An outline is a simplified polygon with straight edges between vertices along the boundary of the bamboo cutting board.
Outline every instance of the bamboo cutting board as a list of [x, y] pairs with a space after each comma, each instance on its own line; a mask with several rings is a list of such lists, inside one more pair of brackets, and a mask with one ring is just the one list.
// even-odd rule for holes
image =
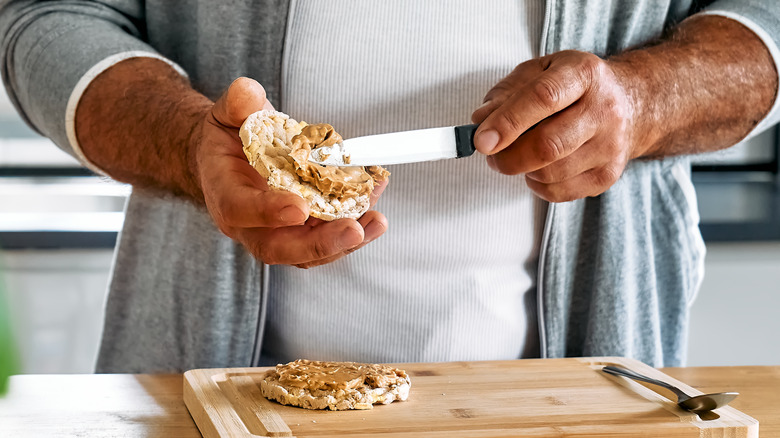
[[184, 402], [204, 437], [351, 437], [408, 438], [420, 436], [447, 438], [462, 437], [657, 437], [758, 438], [758, 424], [756, 420], [729, 406], [717, 410], [703, 417], [680, 409], [656, 388], [604, 373], [599, 369], [608, 364], [621, 365], [649, 376], [663, 379], [694, 395], [700, 392], [638, 361], [622, 357], [498, 361], [396, 364], [410, 374], [412, 385], [408, 401], [376, 406], [371, 410], [339, 411], [315, 411], [281, 405], [262, 397], [258, 384], [267, 368], [199, 369], [184, 373]]

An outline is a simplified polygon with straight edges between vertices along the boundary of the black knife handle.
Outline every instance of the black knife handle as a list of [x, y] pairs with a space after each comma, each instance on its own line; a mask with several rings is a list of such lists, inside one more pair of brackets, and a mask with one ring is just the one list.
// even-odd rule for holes
[[479, 125], [477, 124], [471, 124], [469, 125], [456, 126], [455, 129], [456, 146], [457, 158], [467, 157], [471, 155], [476, 151], [473, 142], [474, 134]]

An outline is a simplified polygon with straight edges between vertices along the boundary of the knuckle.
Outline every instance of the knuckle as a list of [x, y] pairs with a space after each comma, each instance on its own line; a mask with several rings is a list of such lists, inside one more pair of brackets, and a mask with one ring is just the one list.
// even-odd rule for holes
[[600, 193], [601, 193], [614, 184], [620, 177], [621, 173], [617, 165], [606, 165], [593, 171], [594, 187], [600, 189]]
[[613, 163], [616, 168], [619, 173], [626, 163], [628, 158], [626, 154], [625, 143], [624, 141], [620, 141], [617, 136], [607, 142], [606, 148], [608, 156], [612, 158]]
[[604, 70], [606, 64], [602, 59], [595, 55], [584, 52], [584, 56], [579, 57], [579, 62], [576, 67], [579, 73], [584, 77], [591, 80], [603, 76]]
[[501, 131], [508, 132], [517, 133], [525, 129], [522, 123], [519, 119], [517, 114], [512, 111], [503, 111], [500, 118], [499, 123], [505, 128]]
[[486, 101], [501, 99], [512, 94], [513, 89], [509, 82], [505, 80], [502, 80], [487, 92], [484, 99]]
[[564, 139], [559, 134], [555, 133], [545, 132], [540, 135], [537, 148], [536, 149], [537, 158], [541, 161], [547, 163], [553, 162], [558, 160], [566, 155], [566, 145]]
[[618, 181], [622, 174], [622, 167], [617, 165], [610, 165], [605, 168], [604, 173], [604, 181], [611, 185]]
[[546, 186], [545, 195], [544, 199], [549, 202], [556, 203], [560, 203], [569, 201], [574, 199], [569, 191], [565, 188], [564, 184], [551, 184]]
[[547, 166], [535, 171], [529, 175], [533, 177], [533, 179], [539, 182], [544, 183], [551, 183], [556, 181], [556, 174]]
[[277, 249], [270, 245], [265, 242], [252, 242], [250, 244], [252, 249], [251, 252], [261, 261], [266, 264], [273, 265], [280, 264], [282, 260], [279, 260], [278, 253]]
[[322, 240], [318, 239], [313, 241], [310, 249], [312, 258], [316, 260], [322, 259], [332, 255], [333, 251], [331, 249], [330, 245]]
[[244, 244], [247, 248], [251, 254], [253, 254], [255, 258], [266, 264], [271, 265], [280, 264], [275, 255], [275, 251], [267, 245], [260, 242], [255, 242], [251, 241], [249, 242], [244, 242]]
[[566, 200], [557, 189], [555, 185], [547, 185], [545, 184], [533, 190], [536, 194], [539, 197], [545, 201], [552, 203], [558, 203], [566, 201]]
[[537, 103], [540, 107], [548, 111], [552, 111], [557, 108], [562, 99], [562, 91], [560, 85], [549, 77], [544, 77], [537, 81], [531, 89], [531, 96]]
[[281, 264], [280, 249], [276, 244], [274, 239], [269, 235], [264, 236], [254, 233], [240, 232], [238, 239], [245, 248], [258, 260], [269, 265], [274, 265]]

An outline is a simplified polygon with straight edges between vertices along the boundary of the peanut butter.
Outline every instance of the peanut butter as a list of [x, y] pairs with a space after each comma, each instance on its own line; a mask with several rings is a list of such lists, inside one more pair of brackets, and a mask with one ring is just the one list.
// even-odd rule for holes
[[294, 174], [295, 170], [293, 162], [289, 156], [289, 148], [288, 144], [295, 135], [299, 134], [304, 126], [306, 126], [305, 122], [297, 122], [280, 113], [270, 112], [256, 113], [248, 118], [256, 125], [251, 129], [241, 129], [239, 133], [244, 145], [244, 151], [250, 164], [266, 179], [270, 176], [272, 169], [277, 169]]
[[244, 151], [249, 163], [267, 182], [269, 188], [288, 191], [301, 197], [308, 203], [311, 216], [329, 221], [344, 218], [358, 219], [370, 208], [371, 194], [377, 182], [388, 178], [389, 173], [379, 166], [342, 168], [316, 165], [308, 161], [311, 150], [323, 144], [337, 145], [341, 145], [341, 138], [330, 125], [308, 125], [304, 122], [297, 122], [285, 114], [272, 110], [262, 110], [248, 116], [239, 131]]
[[371, 388], [388, 387], [408, 382], [408, 375], [402, 370], [379, 364], [367, 364], [351, 362], [335, 362], [313, 361], [300, 359], [283, 365], [277, 365], [275, 370], [270, 370], [268, 374], [275, 374], [281, 384], [292, 387], [305, 388], [311, 391], [318, 390], [354, 389], [363, 386], [367, 386]]
[[322, 166], [308, 161], [312, 149], [324, 146], [331, 146], [344, 141], [330, 124], [312, 124], [304, 127], [300, 133], [292, 138], [290, 155], [295, 163], [295, 171], [302, 181], [312, 184], [325, 195], [333, 196], [339, 199], [352, 196], [369, 195], [375, 186], [375, 181], [386, 179], [389, 173], [381, 167], [373, 166], [369, 168], [355, 167]]

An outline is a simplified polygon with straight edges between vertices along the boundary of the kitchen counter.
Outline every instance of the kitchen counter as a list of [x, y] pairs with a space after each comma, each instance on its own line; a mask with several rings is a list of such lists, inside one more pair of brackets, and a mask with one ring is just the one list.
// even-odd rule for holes
[[[17, 437], [35, 436], [48, 437], [62, 436], [185, 437], [200, 437], [199, 432], [182, 399], [183, 379], [181, 374], [168, 375], [23, 375], [11, 377], [10, 392], [0, 400], [0, 436]], [[737, 367], [712, 367], [664, 368], [663, 372], [704, 392], [737, 391], [741, 394], [731, 405], [758, 420], [762, 437], [780, 437], [780, 366], [741, 366]]]

